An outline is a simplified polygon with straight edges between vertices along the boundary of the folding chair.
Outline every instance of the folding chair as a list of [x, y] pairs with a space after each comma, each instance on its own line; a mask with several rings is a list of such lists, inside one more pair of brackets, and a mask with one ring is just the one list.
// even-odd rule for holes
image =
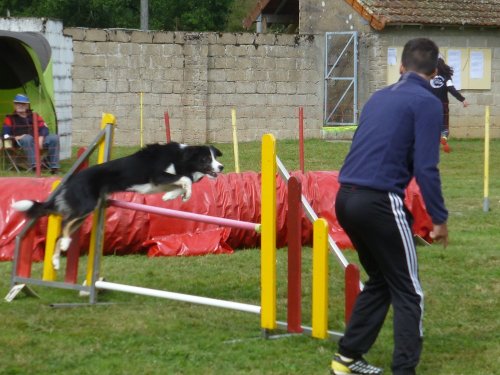
[[[2, 138], [2, 142], [1, 146], [2, 148], [3, 164], [2, 166], [4, 170], [16, 170], [17, 174], [23, 171], [27, 171], [32, 170], [32, 166], [29, 165], [27, 157], [24, 151], [20, 146], [16, 145], [16, 140], [13, 138]], [[40, 157], [41, 167], [43, 168], [50, 169], [46, 160], [47, 153], [46, 150], [40, 150]]]

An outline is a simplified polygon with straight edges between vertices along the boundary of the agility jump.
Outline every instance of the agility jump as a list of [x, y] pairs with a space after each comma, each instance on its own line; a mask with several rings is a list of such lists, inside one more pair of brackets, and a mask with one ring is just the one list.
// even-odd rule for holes
[[[342, 334], [327, 330], [328, 281], [327, 254], [328, 224], [323, 220], [315, 217], [314, 229], [314, 254], [323, 254], [315, 257], [313, 273], [313, 287], [312, 328], [301, 326], [299, 321], [299, 329], [294, 331], [290, 319], [285, 323], [276, 321], [277, 302], [276, 269], [276, 173], [280, 162], [276, 155], [276, 143], [273, 135], [265, 134], [262, 139], [261, 216], [261, 223], [254, 223], [222, 218], [122, 201], [102, 199], [94, 214], [85, 282], [82, 286], [77, 284], [78, 254], [76, 240], [68, 251], [65, 282], [56, 282], [57, 272], [53, 269], [51, 259], [60, 230], [61, 217], [49, 216], [43, 276], [42, 280], [31, 277], [31, 260], [27, 255], [31, 254], [32, 244], [31, 229], [34, 223], [30, 221], [17, 237], [13, 268], [10, 301], [23, 287], [26, 292], [32, 292], [26, 284], [33, 284], [59, 288], [76, 290], [89, 295], [89, 304], [97, 304], [98, 290], [110, 290], [169, 299], [260, 314], [261, 318], [261, 327], [265, 333], [284, 326], [291, 332], [310, 332], [313, 337], [325, 339], [328, 335], [337, 337]], [[100, 277], [100, 265], [104, 240], [105, 210], [106, 206], [111, 206], [154, 214], [261, 232], [261, 306], [183, 294], [104, 281]], [[62, 181], [63, 182], [87, 160], [89, 154], [98, 146], [98, 164], [110, 160], [111, 148], [115, 118], [111, 115], [104, 115], [101, 125], [101, 132], [86, 152], [82, 154], [71, 170]], [[289, 284], [297, 278], [297, 274], [289, 273]], [[300, 287], [296, 294], [300, 300]], [[53, 186], [56, 191], [59, 186]]]
[[[276, 317], [276, 193], [275, 140], [272, 135], [264, 135], [262, 145], [262, 178], [261, 223], [253, 223], [202, 215], [133, 203], [113, 200], [106, 201], [109, 204], [118, 207], [178, 218], [199, 221], [261, 232], [261, 257], [267, 260], [261, 262], [261, 306], [257, 306], [188, 295], [101, 281], [99, 275], [99, 263], [102, 252], [104, 231], [104, 213], [105, 203], [101, 204], [94, 215], [94, 219], [91, 240], [92, 245], [89, 251], [89, 263], [86, 282], [90, 287], [90, 303], [97, 303], [97, 289], [116, 290], [138, 294], [178, 300], [257, 313], [261, 314], [261, 328], [265, 330], [272, 330], [277, 328]], [[271, 266], [266, 266], [266, 261]]]
[[[96, 289], [110, 290], [174, 300], [218, 307], [259, 314], [263, 313], [260, 306], [253, 305], [230, 301], [177, 293], [166, 291], [109, 282], [97, 279], [94, 283]], [[158, 207], [135, 203], [115, 200], [107, 200], [107, 205], [127, 209], [165, 216], [181, 219], [190, 220], [230, 227], [261, 232], [262, 224], [217, 217]], [[104, 233], [104, 228], [99, 228], [98, 225], [92, 230]]]
[[[97, 303], [95, 289], [102, 290], [109, 290], [154, 297], [174, 300], [230, 309], [259, 314], [261, 313], [261, 307], [259, 306], [236, 302], [171, 292], [162, 290], [133, 286], [105, 281], [100, 280], [98, 276], [98, 262], [103, 251], [93, 252], [98, 255], [94, 258], [94, 262], [91, 284], [95, 287], [90, 289], [91, 297], [91, 303]], [[181, 219], [190, 220], [219, 225], [260, 232], [261, 228], [261, 224], [216, 217], [175, 210], [135, 203], [115, 200], [107, 200], [107, 205], [127, 209], [165, 216]], [[101, 222], [98, 216], [93, 229], [93, 234], [96, 230], [100, 235], [95, 237], [102, 241], [104, 232], [104, 226], [100, 227]]]
[[[97, 289], [110, 289], [155, 296], [229, 308], [261, 314], [262, 329], [276, 329], [276, 193], [275, 140], [272, 135], [265, 135], [263, 139], [262, 158], [262, 192], [261, 223], [253, 223], [172, 210], [133, 203], [102, 199], [93, 216], [93, 223], [87, 265], [87, 272], [84, 285], [77, 284], [76, 273], [79, 258], [72, 253], [74, 242], [68, 251], [65, 282], [56, 281], [57, 275], [50, 262], [61, 227], [60, 217], [49, 215], [43, 277], [39, 279], [31, 277], [31, 254], [33, 246], [33, 227], [36, 220], [30, 220], [16, 238], [11, 285], [11, 290], [5, 299], [11, 300], [22, 290], [29, 293], [35, 293], [27, 286], [32, 284], [80, 291], [90, 296], [90, 304], [97, 304]], [[261, 255], [270, 265], [262, 264], [261, 277], [261, 306], [256, 306], [202, 297], [192, 296], [101, 281], [99, 276], [104, 234], [105, 217], [104, 212], [107, 205], [167, 216], [256, 231], [261, 233]], [[104, 114], [101, 124], [101, 131], [87, 151], [82, 154], [60, 185], [86, 161], [91, 152], [98, 148], [98, 164], [110, 160], [111, 149], [115, 119], [112, 115]], [[59, 187], [54, 185], [53, 195]]]

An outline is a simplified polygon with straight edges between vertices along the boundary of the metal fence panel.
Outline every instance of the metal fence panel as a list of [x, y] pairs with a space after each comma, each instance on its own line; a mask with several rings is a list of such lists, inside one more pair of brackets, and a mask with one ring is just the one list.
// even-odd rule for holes
[[325, 79], [324, 126], [330, 126], [353, 125], [357, 124], [358, 109], [357, 108], [357, 63], [358, 45], [357, 32], [330, 32], [326, 33], [325, 60]]

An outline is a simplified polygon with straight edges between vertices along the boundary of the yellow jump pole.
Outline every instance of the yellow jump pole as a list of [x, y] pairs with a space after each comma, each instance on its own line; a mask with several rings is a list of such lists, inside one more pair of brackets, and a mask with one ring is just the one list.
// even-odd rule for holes
[[234, 153], [235, 163], [235, 172], [238, 173], [240, 172], [239, 160], [239, 156], [238, 141], [237, 137], [236, 116], [236, 112], [235, 108], [232, 108], [231, 112], [232, 116], [232, 122], [233, 142]]
[[[47, 229], [44, 260], [43, 267], [42, 280], [47, 281], [56, 281], [57, 273], [53, 266], [52, 262], [52, 258], [54, 254], [57, 241], [61, 231], [62, 216], [52, 214], [48, 216]], [[51, 191], [54, 191], [61, 181], [59, 180], [53, 182], [52, 186]]]
[[140, 92], [140, 143], [141, 149], [143, 146], [143, 92]]
[[273, 330], [277, 328], [276, 315], [276, 209], [276, 143], [273, 134], [265, 134], [262, 138], [261, 207], [261, 328], [264, 330]]
[[313, 275], [312, 308], [312, 337], [325, 340], [328, 336], [328, 251], [328, 224], [325, 219], [319, 218], [313, 223]]
[[111, 131], [111, 135], [109, 141], [109, 146], [106, 142], [105, 138], [101, 139], [98, 150], [98, 154], [97, 163], [100, 164], [106, 162], [110, 157], [110, 152], [114, 139], [114, 127], [116, 124], [116, 119], [114, 115], [107, 113], [103, 113], [101, 123], [101, 129], [105, 129], [107, 125], [112, 125]]
[[[110, 156], [110, 149], [113, 142], [114, 126], [116, 123], [116, 118], [112, 114], [104, 113], [102, 116], [101, 125], [101, 129], [104, 129], [108, 124], [112, 125], [111, 135], [109, 140], [109, 144], [106, 144], [105, 139], [101, 139], [99, 143], [98, 150], [97, 164], [101, 164], [108, 160]], [[99, 209], [98, 207], [94, 212], [90, 242], [87, 266], [86, 281], [87, 286], [91, 285], [94, 271], [94, 260], [96, 251], [95, 246], [95, 238], [97, 230], [102, 230], [102, 228], [98, 228], [98, 217], [97, 212]], [[99, 251], [103, 251], [100, 248]]]
[[485, 110], [485, 141], [484, 150], [485, 148], [484, 155], [484, 184], [483, 205], [483, 211], [488, 213], [489, 209], [489, 172], [490, 142], [490, 107], [486, 105]]

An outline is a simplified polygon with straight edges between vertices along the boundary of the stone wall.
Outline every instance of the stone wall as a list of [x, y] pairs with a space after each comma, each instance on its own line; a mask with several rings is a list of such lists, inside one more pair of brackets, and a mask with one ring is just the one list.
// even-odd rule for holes
[[[491, 90], [462, 90], [463, 94], [471, 105], [464, 109], [454, 98], [450, 98], [450, 123], [453, 137], [482, 137], [484, 129], [484, 107], [489, 104], [491, 111], [491, 136], [500, 139], [500, 34], [495, 30], [424, 27], [386, 28], [380, 32], [375, 31], [344, 1], [300, 0], [300, 35], [229, 33], [144, 32], [140, 30], [63, 28], [61, 22], [41, 19], [0, 19], [2, 28], [14, 27], [20, 31], [39, 31], [45, 33], [53, 50], [55, 97], [64, 155], [69, 154], [71, 145], [85, 145], [95, 138], [103, 111], [117, 116], [118, 126], [115, 138], [118, 144], [133, 145], [165, 140], [164, 112], [170, 113], [172, 140], [189, 143], [228, 142], [232, 141], [231, 124], [231, 108], [236, 108], [239, 141], [259, 140], [263, 133], [272, 132], [279, 138], [297, 138], [298, 106], [305, 107], [305, 137], [321, 137], [323, 124], [325, 31], [358, 31], [358, 107], [359, 111], [373, 92], [386, 85], [387, 47], [403, 45], [409, 39], [421, 36], [431, 37], [442, 47], [486, 47], [492, 50]], [[142, 138], [141, 133], [141, 96], [142, 100]]]
[[118, 126], [115, 136], [116, 144], [129, 145], [141, 144], [141, 92], [142, 96], [142, 131], [144, 143], [165, 141], [164, 111], [169, 111], [172, 140], [189, 143], [228, 142], [232, 141], [231, 122], [231, 108], [236, 108], [239, 141], [259, 140], [265, 132], [273, 132], [277, 138], [298, 138], [298, 106], [305, 107], [305, 137], [320, 137], [322, 125], [323, 87], [323, 37], [314, 36], [232, 33], [145, 32], [135, 30], [66, 28], [64, 34], [73, 38], [73, 144], [86, 144], [95, 136], [103, 111], [116, 115]]

